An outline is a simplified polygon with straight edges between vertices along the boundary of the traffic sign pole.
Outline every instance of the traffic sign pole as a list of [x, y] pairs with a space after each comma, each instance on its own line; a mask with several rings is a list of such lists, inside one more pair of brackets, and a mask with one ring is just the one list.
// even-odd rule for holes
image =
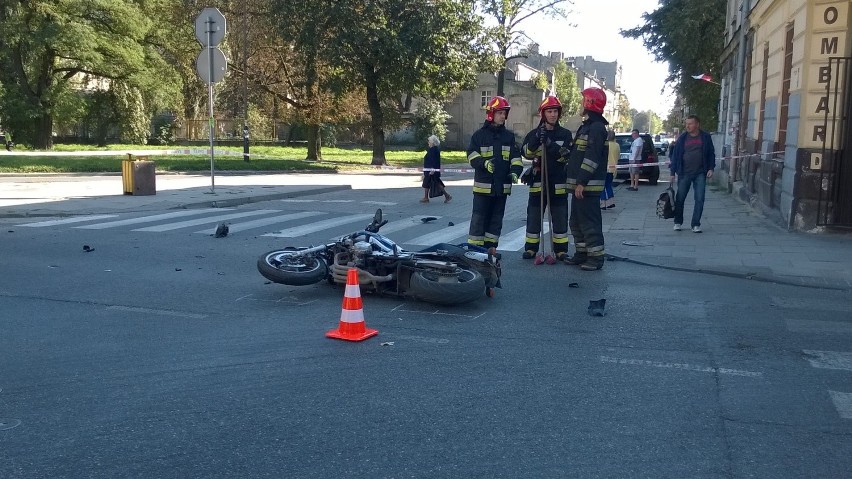
[[211, 36], [213, 32], [214, 22], [209, 16], [206, 22], [207, 30], [207, 46], [209, 71], [208, 92], [209, 118], [210, 161], [211, 181], [211, 192], [215, 193], [214, 153], [214, 120], [213, 91], [214, 78], [213, 73], [214, 68], [213, 55], [213, 51], [214, 45], [211, 44]]

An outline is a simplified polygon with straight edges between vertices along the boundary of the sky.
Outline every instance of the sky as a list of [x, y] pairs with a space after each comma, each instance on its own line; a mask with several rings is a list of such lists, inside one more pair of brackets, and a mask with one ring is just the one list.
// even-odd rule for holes
[[[619, 29], [628, 29], [644, 24], [642, 14], [657, 9], [658, 0], [573, 0], [573, 5], [566, 8], [571, 10], [567, 19], [548, 18], [541, 15], [529, 18], [519, 25], [520, 29], [539, 44], [539, 53], [562, 52], [567, 56], [590, 56], [599, 61], [617, 61], [622, 67], [622, 87], [632, 107], [640, 111], [653, 110], [663, 118], [667, 116], [675, 99], [671, 87], [666, 87], [666, 92], [661, 93], [668, 70], [668, 63], [655, 62], [653, 55], [649, 53], [640, 40], [621, 37]], [[567, 26], [572, 23], [578, 25], [574, 27]]]

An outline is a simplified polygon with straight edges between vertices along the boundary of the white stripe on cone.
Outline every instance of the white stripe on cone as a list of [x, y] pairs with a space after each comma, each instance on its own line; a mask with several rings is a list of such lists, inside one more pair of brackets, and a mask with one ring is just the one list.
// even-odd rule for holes
[[354, 285], [347, 284], [345, 290], [345, 297], [350, 298], [356, 298], [360, 297], [360, 286], [356, 284]]
[[349, 310], [343, 309], [341, 312], [340, 322], [351, 323], [361, 323], [365, 321], [362, 309], [354, 310]]

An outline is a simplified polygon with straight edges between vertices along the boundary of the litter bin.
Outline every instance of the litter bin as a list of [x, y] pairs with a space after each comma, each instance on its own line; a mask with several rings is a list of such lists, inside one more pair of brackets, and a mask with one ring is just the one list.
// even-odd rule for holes
[[148, 157], [144, 156], [139, 156], [134, 158], [132, 154], [128, 154], [128, 159], [122, 161], [122, 176], [124, 195], [156, 195], [156, 186], [155, 163], [152, 161], [148, 161]]

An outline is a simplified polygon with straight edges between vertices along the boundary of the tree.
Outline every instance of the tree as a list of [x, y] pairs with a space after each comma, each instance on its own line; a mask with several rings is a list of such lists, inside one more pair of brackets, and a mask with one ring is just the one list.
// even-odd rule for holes
[[623, 131], [631, 128], [636, 111], [630, 107], [629, 100], [625, 94], [621, 94], [618, 99], [617, 108], [619, 120], [615, 127]]
[[427, 140], [429, 136], [434, 134], [442, 141], [444, 140], [447, 132], [446, 121], [451, 117], [443, 108], [443, 102], [432, 99], [425, 99], [419, 103], [412, 120], [412, 125], [415, 131], [415, 138], [418, 146], [425, 148], [427, 144]]
[[294, 50], [316, 52], [315, 62], [327, 65], [327, 73], [320, 81], [338, 94], [359, 90], [364, 93], [370, 114], [373, 155], [372, 164], [385, 164], [384, 128], [399, 121], [400, 99], [410, 95], [443, 100], [474, 83], [480, 58], [475, 46], [475, 40], [480, 30], [474, 8], [474, 0], [278, 0], [278, 5], [286, 9], [285, 16], [292, 34]]
[[653, 111], [648, 111], [646, 112], [649, 118], [649, 127], [648, 131], [651, 135], [655, 135], [659, 133], [662, 129], [662, 119]]
[[633, 116], [633, 120], [632, 129], [636, 129], [642, 132], [648, 132], [651, 125], [650, 122], [650, 117], [647, 112], [639, 112]]
[[13, 125], [17, 137], [38, 148], [52, 148], [54, 112], [63, 101], [83, 87], [118, 80], [144, 91], [156, 88], [164, 94], [176, 84], [173, 73], [162, 59], [159, 52], [146, 41], [153, 28], [153, 23], [142, 4], [155, 2], [120, 0], [93, 2], [80, 2], [60, 0], [32, 0], [16, 2], [4, 2], [0, 10], [0, 22], [4, 26], [0, 38], [0, 82], [6, 86], [2, 100], [4, 122]]
[[717, 111], [719, 87], [710, 83], [692, 79], [691, 75], [702, 73], [717, 75], [721, 69], [720, 59], [723, 47], [726, 0], [661, 0], [658, 9], [643, 15], [644, 25], [620, 32], [625, 37], [642, 39], [643, 43], [654, 55], [657, 61], [669, 62], [669, 75], [666, 82], [673, 83], [692, 113], [699, 115], [702, 119], [702, 125], [711, 130], [716, 129], [718, 122]]
[[565, 62], [556, 62], [554, 69], [554, 87], [556, 94], [563, 106], [563, 112], [570, 114], [579, 110], [582, 100], [582, 95], [579, 88], [575, 71], [567, 66]]
[[482, 15], [488, 20], [492, 19], [496, 20], [496, 26], [487, 28], [485, 38], [492, 46], [493, 64], [497, 71], [497, 95], [504, 95], [504, 87], [507, 61], [514, 59], [526, 57], [526, 51], [533, 42], [527, 34], [520, 28], [520, 24], [531, 17], [541, 14], [566, 18], [568, 13], [562, 6], [571, 0], [479, 0]]

